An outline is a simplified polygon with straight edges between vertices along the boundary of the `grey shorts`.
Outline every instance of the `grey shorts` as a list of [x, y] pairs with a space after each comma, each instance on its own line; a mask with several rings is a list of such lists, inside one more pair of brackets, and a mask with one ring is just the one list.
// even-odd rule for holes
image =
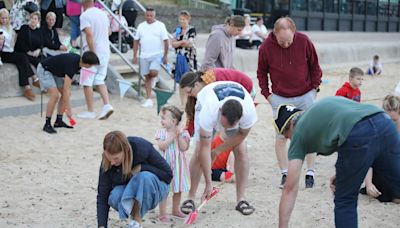
[[40, 87], [42, 91], [46, 90], [49, 88], [62, 88], [64, 85], [64, 78], [62, 77], [58, 77], [54, 75], [50, 72], [46, 70], [42, 67], [41, 63], [39, 63], [37, 69], [37, 75], [39, 79], [40, 83]]
[[139, 62], [140, 66], [140, 75], [143, 76], [148, 75], [152, 69], [154, 71], [159, 71], [160, 69], [161, 60], [162, 56], [158, 55], [153, 57], [147, 58], [140, 58]]
[[[273, 114], [274, 120], [276, 117], [276, 112], [279, 106], [285, 104], [291, 104], [303, 110], [306, 110], [310, 108], [314, 103], [316, 99], [316, 90], [313, 89], [308, 92], [300, 96], [294, 97], [283, 97], [275, 94], [271, 94], [272, 101], [271, 103]], [[278, 136], [282, 136], [283, 138], [283, 135], [277, 133]]]

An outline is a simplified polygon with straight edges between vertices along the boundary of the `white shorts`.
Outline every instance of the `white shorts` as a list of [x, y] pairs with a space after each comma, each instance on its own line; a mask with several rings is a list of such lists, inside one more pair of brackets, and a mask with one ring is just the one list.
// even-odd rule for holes
[[158, 55], [157, 56], [146, 58], [140, 58], [139, 62], [140, 66], [140, 75], [143, 76], [148, 75], [152, 69], [154, 71], [159, 71], [160, 69], [161, 60], [162, 56]]
[[105, 79], [107, 75], [107, 71], [109, 59], [109, 57], [107, 54], [106, 56], [98, 55], [99, 61], [100, 61], [100, 65], [96, 66], [96, 74], [89, 77], [84, 81], [80, 84], [83, 86], [88, 86], [101, 85], [105, 84]]

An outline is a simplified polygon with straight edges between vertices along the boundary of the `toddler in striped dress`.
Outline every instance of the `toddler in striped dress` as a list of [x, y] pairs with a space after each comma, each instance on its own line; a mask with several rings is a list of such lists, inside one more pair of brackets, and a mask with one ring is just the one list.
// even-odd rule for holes
[[[189, 187], [190, 174], [185, 154], [189, 147], [190, 136], [187, 130], [182, 130], [179, 126], [183, 112], [174, 106], [163, 106], [160, 112], [161, 122], [162, 128], [156, 132], [156, 136], [157, 144], [162, 156], [164, 157], [171, 168], [173, 173], [173, 178], [171, 184], [171, 189], [173, 193], [172, 202], [172, 216], [183, 218], [185, 215], [180, 211], [179, 207], [181, 199], [181, 193], [189, 191], [190, 185]], [[170, 221], [166, 213], [167, 199], [166, 199], [159, 204], [160, 212], [159, 221], [166, 222]]]

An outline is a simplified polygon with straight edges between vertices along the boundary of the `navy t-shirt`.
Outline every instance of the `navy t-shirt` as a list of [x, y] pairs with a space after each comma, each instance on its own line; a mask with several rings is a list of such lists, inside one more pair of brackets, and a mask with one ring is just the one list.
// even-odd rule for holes
[[65, 77], [65, 75], [67, 75], [72, 79], [75, 74], [79, 73], [80, 68], [79, 64], [80, 60], [80, 55], [72, 53], [65, 53], [67, 54], [62, 54], [47, 58], [42, 62], [41, 63], [44, 69], [50, 72], [55, 76], [60, 77]]

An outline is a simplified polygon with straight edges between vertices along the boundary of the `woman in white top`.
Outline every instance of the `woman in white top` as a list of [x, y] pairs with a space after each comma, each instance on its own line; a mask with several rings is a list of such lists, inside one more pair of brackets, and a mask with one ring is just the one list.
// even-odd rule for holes
[[261, 44], [267, 37], [268, 33], [267, 29], [264, 24], [263, 18], [261, 17], [257, 17], [256, 22], [257, 23], [252, 26], [252, 45], [256, 45], [257, 47], [258, 48]]
[[253, 32], [252, 33], [252, 28], [250, 24], [250, 17], [247, 13], [246, 15], [244, 15], [245, 22], [245, 26], [242, 31], [240, 35], [237, 36], [236, 43], [236, 47], [242, 48], [245, 49], [251, 48], [252, 44], [251, 43], [251, 39]]
[[28, 58], [24, 53], [20, 53], [14, 52], [15, 34], [10, 24], [10, 20], [9, 13], [7, 9], [3, 8], [4, 9], [0, 9], [0, 30], [4, 38], [4, 43], [2, 47], [1, 54], [2, 61], [5, 63], [11, 63], [16, 65], [19, 73], [19, 85], [24, 88], [24, 96], [28, 99], [32, 101], [35, 99], [35, 95], [32, 91], [29, 82], [28, 78], [32, 76], [33, 85], [39, 87], [39, 82], [30, 65]]

